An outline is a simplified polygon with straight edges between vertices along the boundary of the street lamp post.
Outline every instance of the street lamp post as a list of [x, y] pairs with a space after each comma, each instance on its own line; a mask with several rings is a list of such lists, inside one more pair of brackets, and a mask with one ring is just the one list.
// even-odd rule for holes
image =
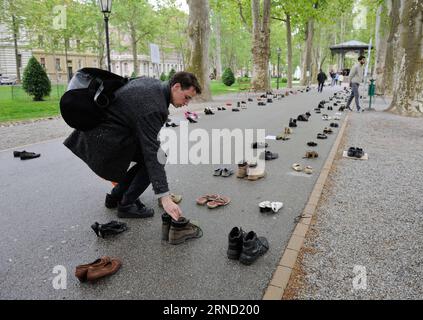
[[277, 49], [278, 62], [277, 63], [277, 90], [279, 90], [279, 86], [280, 70], [280, 61], [281, 49], [279, 46]]
[[112, 5], [112, 0], [99, 0], [99, 5], [102, 13], [103, 13], [105, 24], [106, 44], [107, 59], [108, 65], [108, 70], [110, 73], [111, 69], [110, 48], [109, 45], [109, 34], [108, 23]]

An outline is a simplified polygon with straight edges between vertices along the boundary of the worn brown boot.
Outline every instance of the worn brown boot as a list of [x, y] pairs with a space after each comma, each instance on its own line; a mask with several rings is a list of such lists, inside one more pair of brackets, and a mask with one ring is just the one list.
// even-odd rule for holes
[[161, 239], [165, 241], [168, 241], [169, 239], [169, 234], [172, 217], [166, 213], [163, 213], [162, 216], [162, 234]]
[[236, 178], [245, 178], [247, 175], [247, 169], [249, 166], [247, 162], [242, 162], [238, 164], [238, 168], [236, 176], [238, 177]]
[[189, 220], [181, 216], [178, 221], [172, 219], [169, 232], [169, 243], [175, 245], [180, 244], [184, 242], [189, 239], [200, 238], [203, 234], [201, 228], [189, 222]]

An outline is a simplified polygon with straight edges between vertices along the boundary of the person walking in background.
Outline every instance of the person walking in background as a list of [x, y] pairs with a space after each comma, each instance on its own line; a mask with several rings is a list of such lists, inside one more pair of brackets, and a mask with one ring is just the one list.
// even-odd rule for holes
[[344, 77], [342, 72], [341, 72], [337, 75], [338, 77], [339, 84], [341, 87], [344, 80]]
[[320, 71], [317, 77], [318, 83], [318, 92], [322, 92], [324, 84], [324, 82], [325, 82], [327, 78], [326, 74], [321, 70], [323, 69], [320, 69]]
[[364, 66], [366, 58], [362, 55], [360, 55], [358, 59], [358, 63], [352, 68], [350, 74], [349, 73], [350, 81], [350, 86], [352, 89], [352, 91], [347, 103], [346, 108], [352, 111], [350, 107], [351, 102], [355, 98], [356, 105], [357, 111], [358, 112], [362, 111], [360, 104], [359, 87], [362, 82], [363, 84], [364, 78]]
[[331, 79], [331, 86], [333, 87], [336, 83], [335, 76], [336, 78], [336, 74], [332, 69], [329, 74]]
[[338, 85], [339, 77], [339, 72], [335, 73], [335, 85]]

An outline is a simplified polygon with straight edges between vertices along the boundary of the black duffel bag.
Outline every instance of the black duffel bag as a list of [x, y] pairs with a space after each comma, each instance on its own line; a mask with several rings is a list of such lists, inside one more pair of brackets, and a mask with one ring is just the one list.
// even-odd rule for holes
[[81, 131], [91, 130], [100, 124], [106, 117], [106, 110], [113, 101], [115, 97], [114, 92], [127, 83], [129, 79], [101, 69], [93, 68], [84, 68], [77, 71], [70, 81], [67, 90], [61, 98], [60, 103], [60, 108], [61, 114], [65, 122], [71, 127]]

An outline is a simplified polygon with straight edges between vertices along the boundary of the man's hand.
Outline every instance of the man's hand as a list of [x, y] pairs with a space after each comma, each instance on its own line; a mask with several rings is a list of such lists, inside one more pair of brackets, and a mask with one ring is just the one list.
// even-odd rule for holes
[[181, 217], [182, 213], [182, 212], [178, 205], [173, 202], [170, 195], [160, 198], [160, 200], [161, 202], [164, 210], [175, 220], [177, 220]]

